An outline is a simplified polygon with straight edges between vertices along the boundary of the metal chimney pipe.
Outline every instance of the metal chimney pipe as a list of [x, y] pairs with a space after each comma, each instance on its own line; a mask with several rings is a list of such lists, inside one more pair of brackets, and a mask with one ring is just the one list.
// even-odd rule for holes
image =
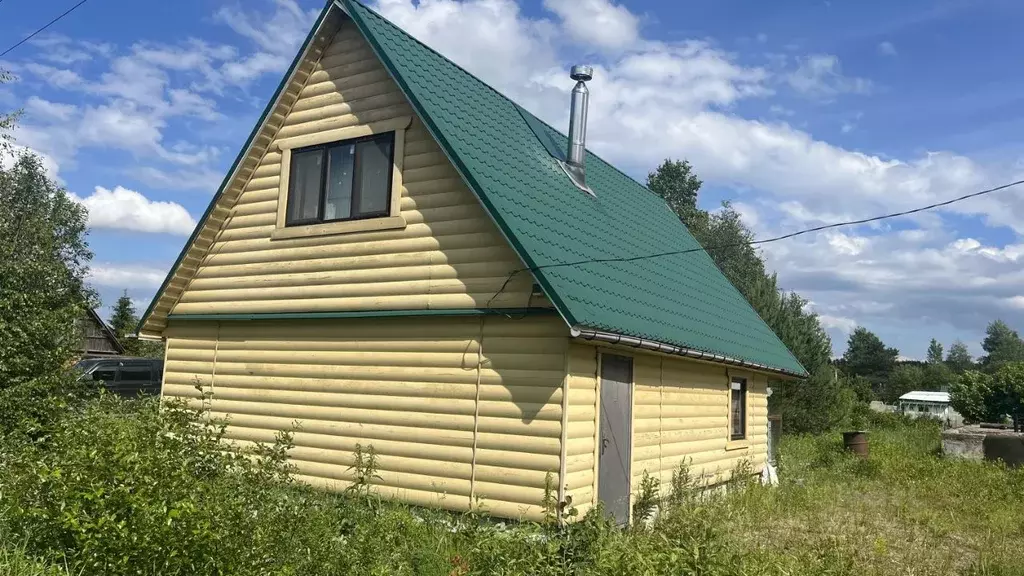
[[571, 68], [570, 77], [577, 82], [571, 94], [570, 122], [569, 126], [567, 163], [572, 175], [585, 185], [585, 172], [584, 168], [586, 151], [586, 137], [589, 91], [585, 83], [593, 78], [593, 70], [592, 66], [575, 65]]

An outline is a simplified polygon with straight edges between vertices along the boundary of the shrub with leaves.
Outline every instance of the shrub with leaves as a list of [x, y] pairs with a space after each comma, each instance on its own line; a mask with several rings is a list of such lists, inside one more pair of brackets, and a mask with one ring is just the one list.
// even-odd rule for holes
[[236, 452], [227, 451], [221, 442], [222, 428], [201, 422], [199, 413], [173, 406], [161, 411], [155, 401], [127, 401], [106, 395], [78, 409], [67, 409], [42, 440], [30, 443], [9, 439], [0, 446], [0, 526], [24, 539], [27, 553], [64, 562], [90, 574], [265, 574], [293, 564], [301, 550], [323, 550], [338, 535], [337, 525], [310, 524], [308, 504], [290, 484], [284, 452], [288, 438], [283, 436], [277, 445]]
[[67, 366], [78, 344], [79, 333], [77, 327], [86, 307], [91, 305], [92, 294], [84, 282], [91, 254], [85, 241], [86, 210], [68, 197], [67, 193], [49, 177], [39, 158], [29, 153], [21, 153], [10, 168], [0, 168], [0, 388], [11, 387], [41, 376], [58, 373]]

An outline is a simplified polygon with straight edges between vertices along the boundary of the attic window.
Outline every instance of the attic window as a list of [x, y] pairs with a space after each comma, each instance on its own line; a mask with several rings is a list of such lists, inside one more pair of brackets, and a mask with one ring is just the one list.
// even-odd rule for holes
[[276, 140], [269, 151], [280, 150], [280, 166], [277, 222], [270, 238], [278, 240], [315, 236], [405, 228], [406, 223], [401, 214], [402, 176], [405, 134], [412, 121], [411, 117], [405, 116], [379, 122], [320, 131], [315, 133]]
[[394, 147], [394, 132], [385, 134], [348, 140], [293, 150], [291, 159], [286, 226], [302, 225], [380, 217], [389, 215]]

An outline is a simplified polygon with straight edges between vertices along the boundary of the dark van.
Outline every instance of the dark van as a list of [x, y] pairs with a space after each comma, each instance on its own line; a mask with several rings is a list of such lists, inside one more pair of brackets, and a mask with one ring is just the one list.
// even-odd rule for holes
[[136, 397], [140, 395], [159, 395], [161, 391], [163, 360], [159, 359], [118, 357], [87, 358], [80, 360], [75, 367], [84, 373], [82, 378], [100, 382], [110, 391], [126, 397]]

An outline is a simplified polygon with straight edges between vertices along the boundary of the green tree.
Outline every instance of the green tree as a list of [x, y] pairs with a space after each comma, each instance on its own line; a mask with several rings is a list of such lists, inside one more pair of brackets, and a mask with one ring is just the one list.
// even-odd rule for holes
[[971, 370], [974, 366], [974, 361], [965, 344], [961, 340], [957, 340], [951, 345], [945, 361], [948, 367], [956, 374], [961, 374], [968, 370]]
[[912, 391], [927, 389], [925, 382], [925, 373], [922, 367], [915, 365], [903, 364], [895, 367], [883, 384], [881, 398], [884, 402], [891, 404], [896, 403], [902, 395]]
[[778, 287], [776, 274], [757, 280], [748, 290], [747, 297], [752, 306], [794, 354], [804, 367], [812, 374], [822, 367], [831, 367], [832, 344], [828, 334], [821, 325], [817, 315], [808, 309], [806, 300], [794, 292], [786, 292]]
[[962, 415], [967, 422], [975, 422], [996, 421], [1002, 418], [998, 411], [993, 405], [993, 398], [995, 393], [993, 377], [983, 372], [968, 370], [958, 376], [950, 388], [950, 401], [952, 408]]
[[[21, 111], [6, 113], [0, 113], [0, 157], [4, 156], [11, 151], [11, 147], [12, 139], [11, 132]], [[0, 69], [0, 85], [10, 82], [12, 78], [11, 74], [5, 70]]]
[[853, 389], [832, 366], [821, 366], [805, 381], [786, 381], [773, 383], [771, 401], [774, 411], [782, 416], [782, 426], [785, 434], [817, 434], [840, 427], [848, 421], [857, 399]]
[[[847, 348], [841, 360], [844, 371], [851, 376], [862, 376], [870, 381], [874, 390], [879, 393], [895, 366], [898, 355], [898, 349], [886, 347], [879, 337], [864, 327], [857, 327], [848, 339]], [[886, 396], [883, 392], [880, 396]]]
[[126, 288], [123, 293], [116, 302], [110, 320], [110, 326], [119, 340], [124, 344], [127, 340], [129, 335], [133, 333], [138, 320], [135, 314], [134, 306], [128, 294]]
[[1009, 414], [1012, 418], [1015, 431], [1019, 430], [1021, 418], [1024, 414], [1024, 362], [1009, 362], [1001, 365], [994, 375], [993, 380], [996, 397], [993, 402], [996, 409]]
[[22, 152], [9, 169], [0, 169], [0, 389], [20, 384], [40, 375], [56, 373], [68, 365], [78, 344], [79, 334], [78, 323], [93, 296], [84, 283], [91, 255], [86, 242], [86, 210], [70, 199], [64, 189], [48, 177], [38, 157]]
[[955, 379], [955, 375], [949, 367], [944, 363], [927, 363], [922, 367], [923, 375], [922, 390], [948, 391], [952, 383]]
[[982, 348], [988, 354], [981, 359], [981, 363], [985, 370], [991, 373], [995, 372], [1005, 363], [1024, 361], [1024, 344], [1016, 331], [1012, 329], [1002, 320], [996, 320], [989, 324], [986, 330], [986, 336], [982, 344]]
[[689, 226], [692, 217], [698, 213], [697, 204], [698, 192], [703, 182], [692, 172], [692, 167], [688, 161], [666, 159], [656, 170], [648, 175], [647, 186], [650, 190], [662, 197], [673, 211]]
[[132, 356], [159, 358], [163, 356], [164, 348], [160, 343], [141, 340], [134, 336], [139, 320], [136, 314], [134, 306], [126, 289], [115, 304], [110, 321], [111, 327], [125, 349], [125, 353]]
[[932, 364], [938, 364], [943, 362], [943, 346], [936, 339], [932, 338], [928, 347], [926, 361]]

